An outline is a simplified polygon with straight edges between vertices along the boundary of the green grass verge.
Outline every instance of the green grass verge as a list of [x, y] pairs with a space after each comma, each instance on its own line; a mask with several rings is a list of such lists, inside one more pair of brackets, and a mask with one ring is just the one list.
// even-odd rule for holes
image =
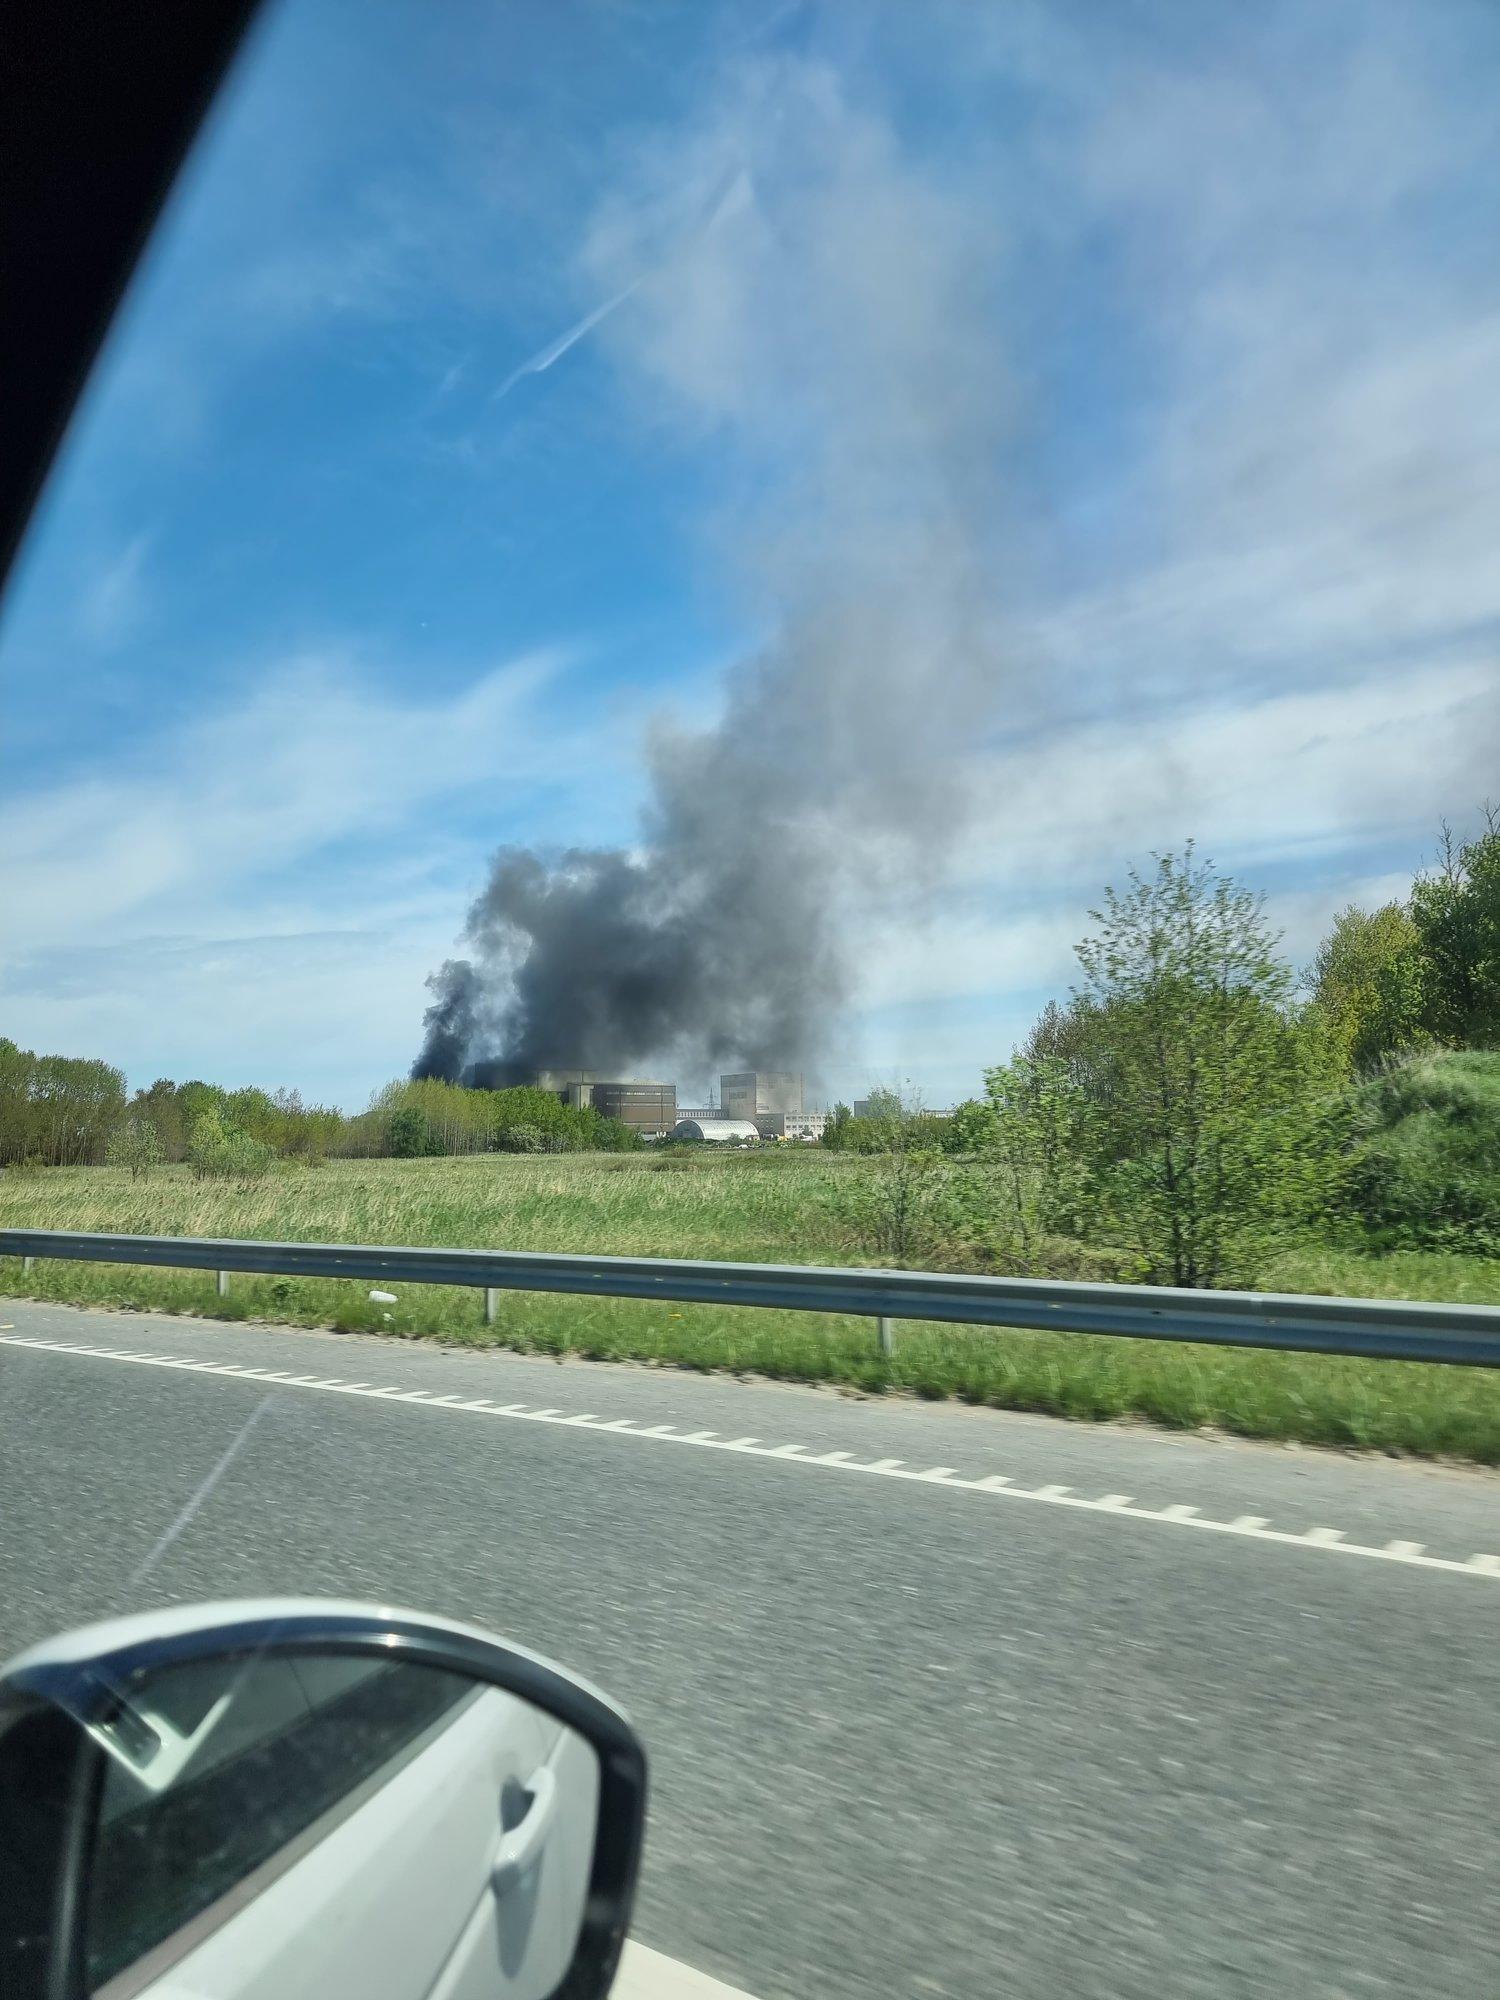
[[[941, 1397], [1092, 1421], [1135, 1419], [1179, 1429], [1209, 1427], [1241, 1436], [1500, 1464], [1500, 1377], [1485, 1371], [1105, 1338], [900, 1323], [894, 1359], [880, 1357], [871, 1320], [757, 1310], [527, 1295], [503, 1298], [497, 1325], [485, 1328], [478, 1294], [461, 1288], [399, 1287], [396, 1307], [371, 1304], [364, 1283], [234, 1276], [229, 1298], [217, 1300], [211, 1273], [41, 1261], [24, 1281], [18, 1259], [0, 1259], [0, 1292], [63, 1303], [327, 1326], [549, 1355], [640, 1362]], [[17, 1179], [0, 1186], [0, 1226], [62, 1227], [315, 1241], [428, 1242], [833, 1263], [861, 1262], [828, 1204], [830, 1176], [862, 1169], [856, 1161], [748, 1156], [669, 1169], [650, 1159], [492, 1157], [481, 1161], [345, 1163], [240, 1190], [206, 1187], [175, 1169], [140, 1184], [103, 1168]], [[1315, 1244], [1290, 1249], [1266, 1278], [1267, 1289], [1500, 1304], [1500, 1262], [1416, 1250], [1379, 1258]]]

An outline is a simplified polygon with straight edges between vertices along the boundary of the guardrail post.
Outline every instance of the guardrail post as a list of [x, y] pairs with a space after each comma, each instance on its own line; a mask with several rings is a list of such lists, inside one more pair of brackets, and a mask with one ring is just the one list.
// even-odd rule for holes
[[489, 1325], [495, 1324], [499, 1292], [498, 1288], [488, 1287], [484, 1289], [484, 1324]]
[[219, 1269], [216, 1273], [216, 1295], [220, 1298], [228, 1297], [229, 1287], [229, 1271]]
[[889, 1358], [895, 1353], [894, 1322], [890, 1316], [880, 1315], [877, 1320], [877, 1324], [880, 1348], [883, 1357]]
[[35, 1260], [33, 1256], [27, 1255], [22, 1258], [22, 1272], [24, 1277], [30, 1277], [33, 1273]]

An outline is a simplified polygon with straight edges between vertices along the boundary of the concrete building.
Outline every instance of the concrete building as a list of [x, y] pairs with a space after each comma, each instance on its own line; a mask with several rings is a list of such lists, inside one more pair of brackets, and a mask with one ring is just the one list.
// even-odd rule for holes
[[[481, 1089], [501, 1089], [521, 1087], [534, 1087], [549, 1091], [571, 1102], [588, 1102], [587, 1089], [605, 1073], [576, 1068], [529, 1069], [508, 1061], [490, 1059], [475, 1062], [465, 1069], [461, 1080], [467, 1087]], [[569, 1095], [578, 1089], [586, 1093], [580, 1098]]]
[[755, 1123], [748, 1119], [704, 1116], [679, 1121], [672, 1130], [672, 1138], [682, 1140], [699, 1140], [710, 1143], [724, 1143], [732, 1141], [756, 1141], [760, 1136]]
[[591, 1094], [587, 1100], [601, 1116], [613, 1118], [642, 1133], [660, 1134], [672, 1131], [678, 1122], [675, 1084], [638, 1081], [596, 1081], [587, 1086]]
[[614, 1118], [643, 1133], [662, 1134], [671, 1130], [678, 1118], [675, 1083], [608, 1078], [607, 1073], [575, 1068], [553, 1068], [526, 1071], [506, 1062], [479, 1062], [465, 1072], [464, 1083], [476, 1088], [534, 1087], [555, 1094], [573, 1108], [593, 1107], [603, 1116]]
[[826, 1113], [805, 1111], [800, 1113], [780, 1112], [761, 1113], [756, 1115], [754, 1122], [762, 1138], [795, 1141], [806, 1143], [820, 1141], [827, 1125]]
[[720, 1075], [721, 1116], [752, 1119], [761, 1114], [783, 1113], [801, 1115], [804, 1110], [804, 1078], [802, 1073], [784, 1072], [750, 1072]]

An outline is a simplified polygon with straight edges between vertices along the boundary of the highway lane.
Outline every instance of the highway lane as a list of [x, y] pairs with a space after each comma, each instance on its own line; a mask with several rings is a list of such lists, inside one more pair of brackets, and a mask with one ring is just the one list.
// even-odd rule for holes
[[[1500, 1990], [1486, 1906], [1500, 1856], [1494, 1813], [1500, 1668], [1500, 1575], [1401, 1557], [1418, 1543], [1458, 1566], [1500, 1545], [1500, 1484], [1495, 1479], [634, 1370], [574, 1366], [336, 1337], [1, 1303], [1, 1337], [124, 1350], [149, 1363], [0, 1344], [0, 1645], [131, 1604], [274, 1589], [390, 1597], [481, 1621], [576, 1665], [627, 1703], [652, 1747], [656, 1790], [637, 1931], [646, 1944], [758, 1996], [917, 1995], [1470, 1995]], [[1192, 1509], [1211, 1521], [1247, 1516], [1399, 1551], [1390, 1560], [1193, 1526]], [[312, 1377], [302, 1384], [164, 1366], [187, 1356]], [[920, 1474], [951, 1465], [969, 1485], [859, 1471], [887, 1457]], [[1130, 1495], [1137, 1517], [1070, 1501]], [[203, 1482], [242, 1432], [243, 1445], [211, 1490]], [[799, 1446], [852, 1464], [762, 1455]], [[1009, 1478], [1032, 1499], [977, 1483]], [[476, 1397], [520, 1411], [465, 1411]], [[558, 1422], [589, 1415], [627, 1431]]]

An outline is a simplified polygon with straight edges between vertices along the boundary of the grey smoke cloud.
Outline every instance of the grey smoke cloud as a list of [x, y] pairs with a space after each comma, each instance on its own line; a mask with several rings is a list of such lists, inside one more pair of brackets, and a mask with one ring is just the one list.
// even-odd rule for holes
[[652, 146], [596, 222], [584, 259], [588, 280], [609, 297], [715, 186], [736, 191], [686, 253], [655, 264], [653, 280], [598, 324], [642, 417], [724, 450], [735, 471], [708, 543], [728, 559], [768, 642], [728, 672], [720, 718], [706, 730], [659, 724], [647, 747], [650, 787], [638, 842], [620, 850], [500, 851], [467, 919], [464, 956], [437, 972], [417, 1073], [456, 1076], [475, 1058], [535, 1066], [816, 1062], [850, 993], [850, 951], [860, 908], [904, 898], [937, 875], [965, 816], [959, 761], [983, 737], [1005, 682], [1001, 596], [1009, 521], [1000, 477], [1010, 399], [993, 310], [1003, 252], [988, 207], [956, 198], [820, 66], [792, 61], [753, 71], [705, 125]]

